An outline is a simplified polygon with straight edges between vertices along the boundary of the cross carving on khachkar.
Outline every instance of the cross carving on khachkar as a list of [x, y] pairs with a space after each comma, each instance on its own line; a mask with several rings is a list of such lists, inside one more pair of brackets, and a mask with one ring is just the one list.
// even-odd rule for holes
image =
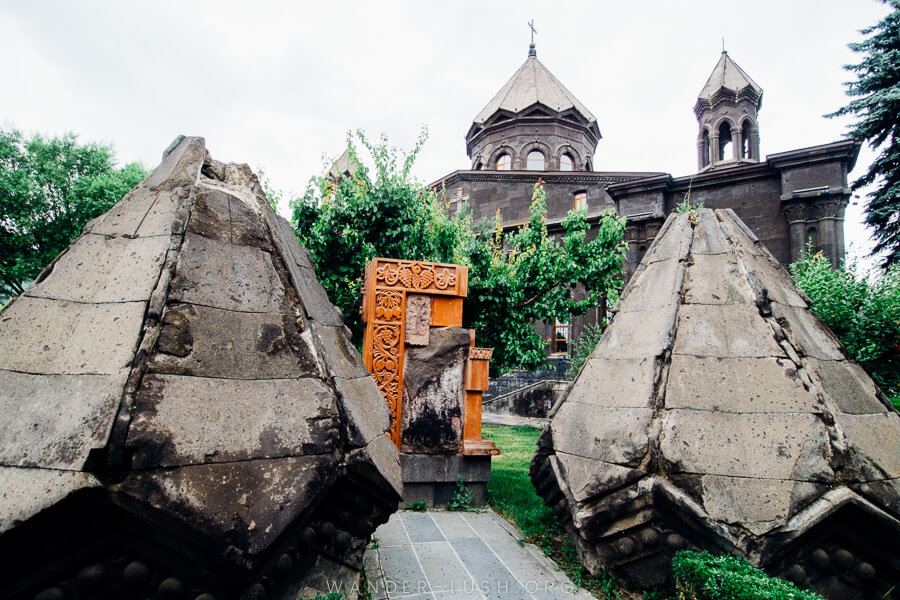
[[467, 268], [459, 265], [375, 258], [366, 267], [361, 313], [365, 326], [363, 352], [364, 362], [386, 400], [391, 416], [389, 435], [397, 447], [405, 447], [403, 436], [404, 403], [416, 400], [404, 397], [404, 366], [407, 348], [429, 347], [429, 334], [440, 328], [451, 328], [463, 337], [465, 363], [462, 373], [461, 387], [453, 400], [456, 404], [458, 438], [454, 441], [463, 454], [498, 454], [499, 450], [490, 442], [481, 438], [481, 404], [483, 391], [487, 390], [490, 349], [474, 348], [474, 331], [461, 330], [463, 298], [467, 295]]

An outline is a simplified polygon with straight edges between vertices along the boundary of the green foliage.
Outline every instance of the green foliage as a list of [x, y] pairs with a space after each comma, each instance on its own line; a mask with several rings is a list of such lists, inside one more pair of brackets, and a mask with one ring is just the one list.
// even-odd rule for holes
[[845, 264], [836, 271], [822, 253], [811, 255], [807, 253], [797, 262], [790, 266], [791, 273], [797, 284], [812, 300], [812, 310], [835, 334], [845, 346], [853, 359], [859, 363], [896, 405], [900, 404], [900, 263], [867, 278], [861, 275], [854, 264]]
[[[377, 257], [469, 264], [462, 249], [470, 244], [471, 227], [466, 213], [450, 217], [446, 206], [436, 195], [413, 179], [409, 171], [427, 136], [424, 128], [414, 148], [408, 154], [390, 146], [383, 135], [378, 142], [372, 142], [360, 131], [348, 136], [348, 150], [351, 162], [357, 168], [352, 175], [335, 180], [326, 176], [314, 178], [304, 196], [291, 202], [293, 226], [299, 240], [310, 252], [316, 264], [316, 274], [332, 301], [343, 313], [345, 322], [352, 331], [355, 342], [361, 342], [363, 329], [359, 313], [361, 288], [365, 264]], [[373, 157], [375, 167], [374, 178], [360, 159], [356, 141]]]
[[876, 243], [874, 253], [885, 253], [884, 265], [900, 264], [900, 0], [886, 0], [893, 11], [872, 27], [863, 29], [860, 33], [868, 37], [862, 42], [849, 44], [850, 49], [862, 55], [860, 63], [843, 67], [857, 76], [855, 80], [846, 83], [847, 93], [853, 99], [845, 106], [827, 117], [853, 115], [856, 119], [849, 132], [851, 138], [867, 141], [872, 149], [880, 152], [865, 174], [853, 183], [853, 190], [875, 183], [875, 189], [868, 193], [866, 223], [873, 230]]
[[751, 566], [742, 559], [728, 555], [715, 556], [707, 552], [697, 553], [681, 550], [673, 557], [672, 574], [679, 597], [688, 600], [824, 600], [820, 595], [799, 589], [792, 583], [768, 576], [762, 571]]
[[[595, 240], [586, 242], [587, 225], [585, 211], [571, 211], [563, 224], [565, 232], [561, 241], [547, 235], [546, 203], [542, 185], [535, 185], [530, 222], [515, 232], [504, 234], [497, 224], [494, 234], [479, 235], [466, 206], [451, 215], [447, 204], [412, 178], [409, 172], [426, 137], [424, 130], [414, 148], [408, 154], [389, 146], [385, 137], [373, 144], [360, 132], [348, 137], [348, 154], [355, 171], [351, 176], [315, 178], [303, 198], [292, 201], [293, 226], [300, 242], [308, 248], [316, 264], [316, 274], [333, 302], [341, 310], [357, 344], [361, 342], [363, 329], [359, 314], [360, 294], [364, 267], [374, 256], [453, 263], [469, 266], [469, 287], [463, 326], [476, 329], [479, 345], [495, 349], [492, 369], [496, 372], [514, 368], [535, 369], [545, 364], [547, 347], [532, 325], [537, 321], [569, 320], [600, 304], [604, 295], [616, 290], [625, 254], [624, 220], [609, 212], [600, 217]], [[356, 140], [370, 153], [375, 165], [375, 180], [359, 159]], [[579, 283], [585, 291], [576, 301], [574, 289]]]
[[[589, 227], [584, 210], [570, 211], [562, 225], [565, 232], [560, 240], [548, 235], [546, 223], [546, 201], [542, 181], [535, 184], [530, 210], [531, 220], [516, 231], [504, 235], [497, 217], [494, 236], [486, 243], [475, 244], [471, 249], [470, 289], [466, 307], [467, 322], [477, 331], [480, 344], [496, 348], [491, 368], [501, 372], [514, 368], [533, 370], [546, 364], [547, 346], [532, 326], [535, 321], [569, 321], [571, 317], [583, 315], [589, 308], [599, 306], [606, 294], [614, 293], [620, 282], [619, 275], [625, 256], [626, 245], [624, 241], [625, 220], [608, 211], [602, 214], [595, 226], [596, 237], [588, 243], [586, 236]], [[580, 283], [582, 290], [581, 300], [577, 300], [574, 293]]]
[[686, 196], [684, 200], [676, 205], [675, 209], [675, 213], [679, 215], [690, 213], [693, 215], [699, 215], [700, 208], [703, 208], [703, 201], [696, 203], [692, 204], [687, 196]]
[[427, 510], [428, 506], [427, 501], [423, 500], [417, 500], [406, 503], [406, 509], [418, 512], [423, 512]]
[[467, 511], [472, 509], [472, 503], [474, 499], [474, 491], [465, 484], [462, 474], [458, 474], [457, 479], [456, 489], [451, 496], [450, 500], [447, 504], [447, 509], [453, 511]]
[[114, 156], [111, 147], [94, 144], [80, 145], [73, 133], [50, 139], [37, 135], [27, 140], [19, 130], [0, 130], [0, 294], [19, 295], [41, 271], [78, 236], [86, 223], [105, 212], [147, 175], [140, 164], [130, 164], [120, 169], [114, 168]]
[[601, 338], [605, 328], [594, 324], [588, 324], [583, 329], [581, 334], [578, 339], [574, 342], [572, 355], [566, 375], [572, 379], [578, 374], [584, 364], [593, 352]]

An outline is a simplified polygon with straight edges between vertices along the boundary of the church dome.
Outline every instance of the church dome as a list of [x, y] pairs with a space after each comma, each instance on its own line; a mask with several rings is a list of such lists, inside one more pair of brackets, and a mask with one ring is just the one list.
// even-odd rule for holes
[[468, 154], [472, 161], [473, 169], [504, 170], [537, 170], [546, 171], [591, 170], [593, 153], [601, 136], [595, 117], [537, 58], [533, 43], [525, 62], [477, 115], [466, 137]]

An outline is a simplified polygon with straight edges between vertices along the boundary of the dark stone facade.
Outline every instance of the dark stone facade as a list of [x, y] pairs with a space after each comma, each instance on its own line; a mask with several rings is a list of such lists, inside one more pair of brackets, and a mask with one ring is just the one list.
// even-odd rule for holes
[[[844, 259], [843, 218], [850, 195], [847, 175], [854, 165], [861, 145], [857, 142], [844, 141], [768, 155], [765, 160], [760, 160], [757, 113], [762, 101], [762, 90], [724, 52], [694, 106], [700, 129], [698, 140], [698, 173], [681, 177], [654, 171], [608, 172], [590, 170], [590, 161], [575, 161], [575, 171], [562, 172], [559, 161], [564, 149], [563, 130], [583, 141], [600, 140], [594, 117], [551, 76], [542, 80], [547, 89], [532, 90], [535, 79], [524, 76], [530, 63], [540, 74], [544, 68], [533, 55], [476, 118], [467, 136], [467, 148], [473, 161], [473, 170], [456, 170], [432, 184], [453, 206], [467, 201], [476, 220], [493, 220], [498, 211], [503, 227], [508, 230], [526, 222], [535, 181], [543, 180], [547, 199], [548, 223], [551, 233], [562, 233], [561, 222], [576, 203], [576, 194], [584, 193], [589, 219], [596, 221], [605, 209], [627, 217], [628, 256], [624, 272], [628, 280], [667, 217], [689, 194], [691, 203], [702, 202], [706, 208], [734, 210], [782, 264], [794, 261], [809, 242], [836, 265]], [[525, 155], [534, 148], [546, 153], [546, 171], [525, 170]], [[599, 310], [591, 310], [585, 317], [573, 319], [571, 335], [576, 340], [584, 324], [599, 322]], [[511, 153], [511, 170], [488, 170], [503, 151]], [[551, 326], [536, 325], [543, 337], [551, 338]], [[534, 103], [518, 108], [510, 98]], [[732, 148], [732, 156], [723, 155], [728, 141]], [[540, 127], [535, 126], [536, 111], [542, 114]], [[730, 138], [718, 139], [727, 128]]]

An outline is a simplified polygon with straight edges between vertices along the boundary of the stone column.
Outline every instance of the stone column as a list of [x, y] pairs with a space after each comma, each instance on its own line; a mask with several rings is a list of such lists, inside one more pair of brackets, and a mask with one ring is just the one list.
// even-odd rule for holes
[[755, 161], [759, 163], [760, 159], [759, 142], [760, 144], [759, 132], [757, 128], [752, 128], [750, 134], [750, 152], [751, 158]]
[[834, 267], [838, 267], [838, 262], [836, 246], [837, 237], [835, 227], [835, 218], [837, 210], [837, 203], [833, 200], [829, 199], [824, 201], [820, 201], [816, 203], [815, 210], [820, 249], [830, 261]]
[[731, 132], [732, 136], [733, 154], [734, 160], [740, 160], [742, 151], [741, 129], [737, 127], [733, 127]]
[[709, 136], [710, 150], [710, 164], [714, 165], [718, 164], [719, 160], [719, 145], [718, 132]]
[[791, 256], [791, 262], [795, 262], [799, 259], [801, 254], [806, 248], [806, 207], [801, 204], [795, 204], [783, 207], [783, 211], [788, 224]]
[[845, 197], [841, 202], [838, 207], [835, 219], [836, 251], [836, 256], [838, 263], [842, 263], [845, 259], [845, 255], [844, 222], [845, 211], [848, 201]]
[[706, 166], [705, 161], [708, 155], [708, 149], [702, 137], [698, 142], [698, 171], [702, 169]]

